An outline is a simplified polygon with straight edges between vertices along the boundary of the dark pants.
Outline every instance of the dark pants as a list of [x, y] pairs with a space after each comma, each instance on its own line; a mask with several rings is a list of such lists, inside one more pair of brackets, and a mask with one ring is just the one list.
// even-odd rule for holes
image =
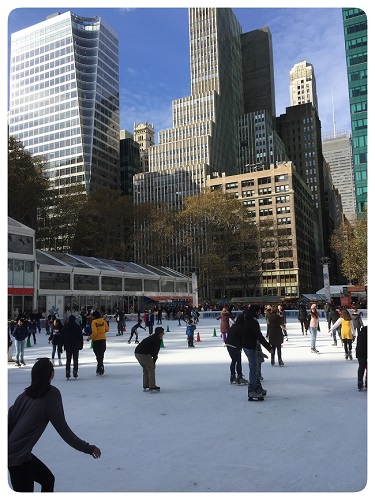
[[307, 332], [308, 330], [308, 325], [307, 318], [303, 319], [300, 319], [301, 329], [302, 333]]
[[41, 492], [53, 492], [54, 490], [55, 477], [45, 464], [32, 454], [31, 455], [31, 460], [25, 462], [19, 466], [13, 466], [8, 468], [12, 485], [14, 491], [19, 492], [34, 492], [34, 482], [41, 484]]
[[149, 331], [149, 335], [152, 335], [153, 333], [153, 324], [149, 324], [148, 326], [147, 324]]
[[93, 341], [93, 350], [95, 354], [97, 362], [97, 370], [105, 368], [104, 367], [104, 354], [106, 350], [106, 340], [102, 339], [104, 340], [101, 340]]
[[367, 388], [367, 359], [365, 358], [358, 358], [358, 388], [363, 388], [363, 380], [365, 372], [366, 372], [365, 381], [365, 385]]
[[352, 350], [352, 339], [342, 339], [344, 347], [345, 353], [348, 355]]
[[35, 333], [36, 333], [35, 331], [31, 331], [28, 336], [28, 342], [30, 342], [30, 338], [32, 334], [33, 338], [34, 344], [36, 344], [36, 337]]
[[231, 358], [230, 371], [231, 376], [235, 376], [236, 372], [238, 377], [242, 377], [242, 366], [241, 353], [241, 349], [230, 346], [227, 346], [227, 350]]
[[281, 351], [281, 345], [272, 345], [271, 347], [273, 348], [274, 352], [272, 355], [271, 353], [271, 364], [274, 364], [275, 361], [275, 352], [277, 352], [278, 361], [282, 360]]
[[76, 350], [66, 349], [66, 374], [70, 374], [71, 359], [73, 358], [73, 373], [78, 373], [78, 368], [79, 350]]

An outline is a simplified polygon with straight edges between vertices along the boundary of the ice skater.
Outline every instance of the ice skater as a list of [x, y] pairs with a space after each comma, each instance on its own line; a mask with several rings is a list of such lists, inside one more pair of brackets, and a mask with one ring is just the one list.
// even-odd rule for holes
[[138, 338], [138, 334], [137, 329], [140, 328], [141, 328], [146, 331], [146, 328], [142, 326], [142, 319], [139, 318], [137, 322], [131, 329], [130, 333], [130, 337], [128, 341], [129, 345], [131, 342], [131, 340], [135, 334], [136, 340], [135, 338], [135, 343], [137, 344], [139, 343]]
[[17, 492], [34, 492], [34, 482], [41, 484], [41, 492], [54, 492], [55, 477], [46, 465], [31, 452], [50, 422], [65, 442], [76, 450], [91, 455], [95, 460], [101, 456], [100, 449], [80, 439], [70, 428], [65, 419], [61, 393], [57, 388], [51, 385], [54, 375], [54, 368], [49, 358], [41, 358], [33, 366], [31, 372], [31, 385], [25, 389], [23, 393], [18, 396], [8, 412], [8, 469], [13, 490]]

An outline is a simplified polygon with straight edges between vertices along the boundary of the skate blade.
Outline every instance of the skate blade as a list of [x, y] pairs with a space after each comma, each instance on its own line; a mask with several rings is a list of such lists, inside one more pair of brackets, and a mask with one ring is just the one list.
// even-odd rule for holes
[[264, 399], [264, 397], [262, 396], [258, 396], [260, 397], [252, 397], [248, 398], [248, 401], [263, 401]]

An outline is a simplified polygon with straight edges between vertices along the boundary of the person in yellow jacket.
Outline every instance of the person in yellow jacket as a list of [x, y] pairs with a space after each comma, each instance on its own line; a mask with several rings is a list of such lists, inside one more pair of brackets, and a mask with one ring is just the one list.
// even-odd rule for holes
[[97, 363], [96, 375], [104, 375], [104, 355], [106, 348], [106, 334], [109, 330], [109, 326], [105, 320], [97, 310], [93, 312], [93, 319], [91, 323], [91, 328], [92, 332], [87, 339], [87, 341], [93, 341], [93, 350], [95, 354]]
[[347, 309], [342, 309], [340, 313], [340, 317], [338, 319], [331, 327], [329, 334], [333, 330], [337, 329], [341, 324], [341, 337], [342, 341], [345, 351], [345, 359], [353, 360], [352, 353], [352, 345], [354, 333], [355, 332], [353, 323], [351, 315]]

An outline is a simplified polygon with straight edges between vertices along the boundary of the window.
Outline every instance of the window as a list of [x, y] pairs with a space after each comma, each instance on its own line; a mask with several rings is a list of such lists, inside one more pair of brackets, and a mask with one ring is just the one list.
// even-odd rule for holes
[[272, 198], [260, 198], [259, 201], [259, 205], [272, 205]]
[[122, 278], [118, 277], [102, 276], [102, 290], [105, 291], [122, 291]]
[[270, 209], [263, 209], [259, 210], [259, 213], [260, 217], [269, 216], [271, 216], [273, 213], [272, 208], [268, 208]]
[[99, 290], [99, 276], [83, 275], [82, 275], [76, 274], [78, 275], [74, 275], [74, 289], [77, 290]]
[[250, 180], [245, 180], [241, 182], [241, 187], [255, 186], [253, 185], [255, 184], [253, 179], [248, 179]]
[[290, 224], [291, 222], [291, 218], [289, 217], [285, 217], [281, 218], [278, 218], [277, 220], [277, 224], [279, 225], [283, 225]]
[[40, 273], [40, 281], [39, 285], [40, 289], [61, 290], [70, 290], [70, 273], [41, 272]]
[[226, 183], [226, 189], [234, 189], [238, 188], [238, 182], [232, 182], [230, 183]]
[[275, 191], [278, 192], [290, 191], [289, 190], [289, 185], [279, 185], [275, 187]]
[[285, 206], [281, 207], [278, 207], [277, 210], [277, 214], [290, 213], [290, 206]]
[[282, 174], [280, 175], [276, 175], [275, 178], [275, 182], [285, 181], [288, 180], [288, 174]]
[[264, 178], [259, 178], [258, 181], [258, 185], [269, 184], [271, 183], [271, 177], [262, 177]]

